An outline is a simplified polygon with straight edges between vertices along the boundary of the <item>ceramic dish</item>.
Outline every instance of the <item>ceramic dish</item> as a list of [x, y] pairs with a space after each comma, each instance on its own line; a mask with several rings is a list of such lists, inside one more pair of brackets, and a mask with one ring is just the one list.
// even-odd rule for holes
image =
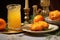
[[30, 28], [30, 26], [24, 26], [22, 30], [27, 32], [34, 33], [45, 33], [54, 31], [58, 29], [59, 27], [56, 25], [49, 24], [49, 26], [48, 30], [38, 31], [32, 31], [28, 28]]
[[60, 25], [60, 21], [52, 20], [48, 18], [50, 17], [46, 17], [45, 20], [46, 22], [51, 23], [56, 25]]

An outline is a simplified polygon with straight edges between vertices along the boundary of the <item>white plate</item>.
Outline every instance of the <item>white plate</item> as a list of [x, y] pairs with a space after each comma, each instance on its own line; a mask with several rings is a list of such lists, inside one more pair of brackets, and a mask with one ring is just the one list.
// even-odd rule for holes
[[48, 18], [50, 17], [46, 17], [45, 20], [46, 22], [58, 25], [60, 25], [60, 21], [52, 20]]
[[32, 31], [28, 28], [30, 28], [30, 26], [24, 26], [22, 30], [27, 32], [34, 33], [45, 33], [54, 31], [58, 29], [59, 27], [56, 25], [49, 24], [49, 26], [48, 30], [42, 31]]

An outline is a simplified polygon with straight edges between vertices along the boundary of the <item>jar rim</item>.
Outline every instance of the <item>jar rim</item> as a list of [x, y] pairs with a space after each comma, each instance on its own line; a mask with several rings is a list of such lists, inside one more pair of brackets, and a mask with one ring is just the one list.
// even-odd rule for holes
[[11, 9], [13, 7], [20, 7], [21, 9], [21, 5], [19, 4], [10, 4], [6, 6], [8, 8], [6, 9]]

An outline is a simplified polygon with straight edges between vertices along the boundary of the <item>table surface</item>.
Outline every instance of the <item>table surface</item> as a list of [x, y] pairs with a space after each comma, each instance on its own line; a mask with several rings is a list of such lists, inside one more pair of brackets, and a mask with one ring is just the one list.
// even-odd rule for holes
[[60, 36], [52, 35], [47, 35], [49, 34], [44, 35], [40, 34], [37, 34], [25, 33], [13, 34], [4, 34], [0, 33], [0, 40], [60, 40]]
[[0, 32], [0, 40], [50, 40], [48, 39], [53, 40], [60, 40], [60, 36], [52, 35], [48, 36], [48, 35], [37, 34], [25, 33], [13, 34], [1, 34]]
[[0, 33], [0, 40], [60, 40], [60, 36], [55, 35], [58, 30], [55, 31], [50, 33], [45, 33], [47, 34], [43, 33], [45, 34], [37, 34], [24, 32], [16, 34], [4, 34]]

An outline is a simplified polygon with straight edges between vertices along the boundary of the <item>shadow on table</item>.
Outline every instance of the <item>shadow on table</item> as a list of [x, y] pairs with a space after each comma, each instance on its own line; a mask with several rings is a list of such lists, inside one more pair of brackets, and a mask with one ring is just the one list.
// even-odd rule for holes
[[24, 35], [35, 37], [42, 37], [47, 36], [47, 35], [36, 33], [24, 33]]
[[50, 35], [56, 35], [56, 34], [58, 30], [55, 31], [47, 33], [33, 33], [25, 32], [24, 35], [35, 37], [46, 37]]

